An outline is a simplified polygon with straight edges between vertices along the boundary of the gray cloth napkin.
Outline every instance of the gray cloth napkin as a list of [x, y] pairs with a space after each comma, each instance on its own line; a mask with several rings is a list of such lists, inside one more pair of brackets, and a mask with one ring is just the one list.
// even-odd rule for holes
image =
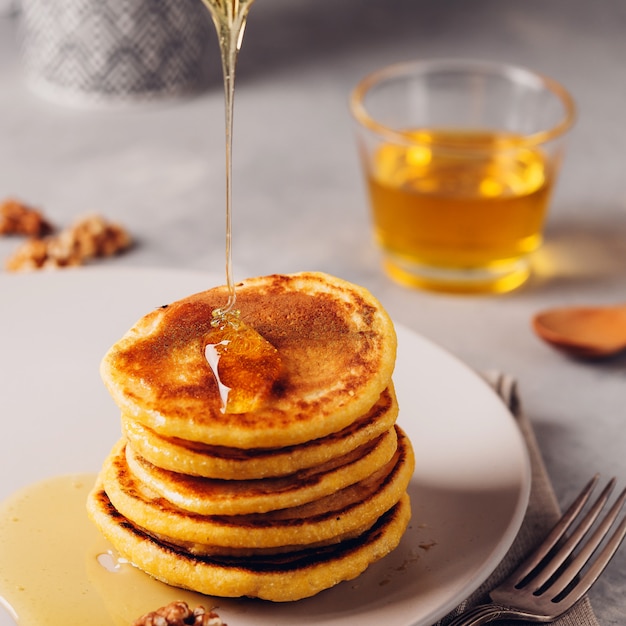
[[[559, 518], [561, 512], [543, 461], [531, 423], [521, 410], [516, 381], [508, 375], [493, 371], [483, 372], [483, 377], [489, 382], [507, 405], [516, 419], [527, 445], [531, 464], [532, 478], [530, 497], [526, 514], [518, 535], [506, 556], [489, 578], [468, 598], [452, 612], [435, 626], [444, 626], [453, 618], [474, 605], [489, 602], [488, 592], [500, 583], [533, 548], [538, 545]], [[553, 623], [557, 626], [600, 626], [586, 596], [568, 613]], [[521, 622], [508, 620], [497, 622], [505, 626], [516, 626]]]

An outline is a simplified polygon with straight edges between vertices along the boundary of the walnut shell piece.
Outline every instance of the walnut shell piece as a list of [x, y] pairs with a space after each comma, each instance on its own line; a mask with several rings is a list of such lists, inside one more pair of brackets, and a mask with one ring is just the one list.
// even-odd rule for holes
[[132, 245], [131, 238], [127, 231], [119, 225], [108, 222], [101, 216], [94, 214], [85, 217], [79, 220], [72, 226], [56, 234], [40, 239], [31, 239], [23, 243], [7, 260], [5, 266], [7, 270], [16, 272], [43, 269], [69, 267], [82, 265], [92, 259], [112, 256], [121, 252]]
[[49, 234], [53, 231], [53, 227], [37, 209], [31, 207], [16, 199], [8, 198], [0, 203], [0, 235], [23, 235], [31, 237], [42, 237]]
[[207, 611], [204, 607], [199, 606], [192, 610], [186, 602], [178, 601], [174, 601], [167, 605], [144, 615], [133, 622], [132, 626], [227, 626], [221, 619], [218, 614], [212, 611]]

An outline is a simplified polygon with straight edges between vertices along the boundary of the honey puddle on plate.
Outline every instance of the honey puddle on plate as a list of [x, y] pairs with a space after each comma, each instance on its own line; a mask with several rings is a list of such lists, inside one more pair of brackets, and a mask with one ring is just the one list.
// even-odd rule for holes
[[93, 474], [78, 474], [49, 479], [24, 488], [0, 504], [0, 601], [20, 626], [65, 626], [84, 623], [93, 626], [127, 626], [140, 616], [176, 600], [186, 601], [192, 608], [202, 604], [207, 610], [213, 607], [211, 598], [171, 587], [153, 579], [130, 564], [118, 561], [109, 545], [86, 515], [85, 500], [96, 478]]

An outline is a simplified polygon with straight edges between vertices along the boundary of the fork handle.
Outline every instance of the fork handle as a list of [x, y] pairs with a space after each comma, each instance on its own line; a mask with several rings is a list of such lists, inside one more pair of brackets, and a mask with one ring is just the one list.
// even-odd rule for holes
[[492, 603], [476, 606], [471, 608], [451, 621], [447, 626], [476, 626], [498, 620], [508, 619], [515, 620], [524, 620], [531, 619], [532, 616], [516, 610]]

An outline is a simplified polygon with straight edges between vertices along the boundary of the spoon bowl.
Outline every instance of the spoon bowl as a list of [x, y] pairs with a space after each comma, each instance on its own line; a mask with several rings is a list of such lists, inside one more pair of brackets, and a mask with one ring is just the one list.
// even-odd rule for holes
[[612, 356], [626, 349], [626, 305], [589, 307], [587, 306], [554, 308], [537, 313], [532, 320], [533, 329], [539, 337], [556, 348], [578, 358], [597, 359]]

